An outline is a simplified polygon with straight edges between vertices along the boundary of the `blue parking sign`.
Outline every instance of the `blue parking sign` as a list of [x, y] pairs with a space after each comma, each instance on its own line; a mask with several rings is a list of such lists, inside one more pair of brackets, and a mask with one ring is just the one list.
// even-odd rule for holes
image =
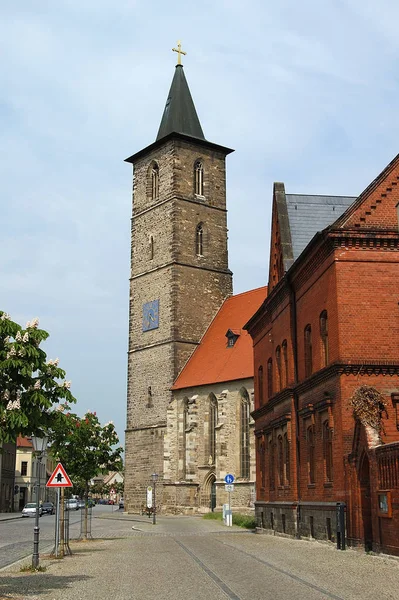
[[227, 474], [224, 479], [226, 484], [231, 484], [233, 483], [235, 478], [234, 477], [232, 474]]

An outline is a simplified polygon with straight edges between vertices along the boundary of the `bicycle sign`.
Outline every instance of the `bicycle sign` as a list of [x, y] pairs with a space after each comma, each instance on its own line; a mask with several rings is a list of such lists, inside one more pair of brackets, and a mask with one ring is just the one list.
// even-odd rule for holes
[[225, 483], [227, 484], [231, 484], [233, 483], [235, 479], [233, 475], [231, 474], [227, 474], [224, 479]]

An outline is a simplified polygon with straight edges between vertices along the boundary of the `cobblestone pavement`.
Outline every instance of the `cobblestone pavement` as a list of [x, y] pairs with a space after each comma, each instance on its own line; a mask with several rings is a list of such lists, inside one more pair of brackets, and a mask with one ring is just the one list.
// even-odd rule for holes
[[97, 538], [88, 542], [71, 542], [73, 555], [60, 560], [41, 557], [41, 564], [48, 568], [44, 573], [21, 573], [19, 564], [0, 572], [0, 598], [13, 598], [22, 600], [143, 600], [159, 598], [163, 600], [227, 600], [285, 600], [289, 599], [310, 600], [399, 600], [399, 561], [391, 558], [371, 555], [350, 550], [338, 551], [331, 545], [256, 534], [234, 527], [226, 529], [219, 521], [210, 521], [195, 517], [159, 517], [155, 526], [146, 518], [118, 514], [93, 519], [92, 529]]

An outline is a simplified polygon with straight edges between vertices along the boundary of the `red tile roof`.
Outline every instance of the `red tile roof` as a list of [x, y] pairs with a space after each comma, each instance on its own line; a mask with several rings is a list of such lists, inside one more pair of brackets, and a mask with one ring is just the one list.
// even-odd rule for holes
[[[173, 385], [172, 390], [176, 390], [186, 388], [220, 382], [224, 382], [253, 377], [254, 372], [252, 340], [249, 334], [241, 328], [258, 309], [266, 298], [267, 292], [267, 287], [262, 287], [230, 297], [225, 301], [204, 335], [200, 343], [188, 361]], [[228, 330], [239, 336], [233, 347], [228, 347], [226, 335]]]
[[24, 447], [29, 448], [33, 448], [33, 446], [31, 440], [27, 438], [20, 436], [18, 436], [17, 439], [17, 447], [19, 448]]

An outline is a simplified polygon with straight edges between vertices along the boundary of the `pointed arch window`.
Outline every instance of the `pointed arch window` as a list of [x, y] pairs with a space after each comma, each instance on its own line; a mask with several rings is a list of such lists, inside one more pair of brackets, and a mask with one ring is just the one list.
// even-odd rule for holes
[[183, 402], [182, 429], [183, 427], [182, 436], [182, 478], [185, 479], [187, 475], [187, 450], [188, 416], [189, 405], [188, 402], [188, 398], [184, 398]]
[[201, 223], [197, 225], [196, 232], [196, 252], [197, 256], [203, 256], [203, 252], [204, 248], [203, 245], [204, 237], [204, 233], [203, 224]]
[[306, 439], [307, 443], [307, 455], [308, 477], [308, 483], [312, 486], [315, 482], [315, 432], [314, 425], [310, 425], [307, 429]]
[[202, 161], [199, 160], [195, 162], [194, 169], [194, 183], [195, 181], [194, 188], [195, 194], [199, 196], [203, 196], [204, 194], [204, 172], [203, 165]]
[[325, 475], [325, 479], [327, 483], [333, 482], [333, 431], [329, 424], [328, 419], [323, 422], [323, 454]]
[[286, 387], [288, 386], [288, 355], [287, 340], [283, 340], [281, 348], [282, 348], [282, 372], [283, 386]]
[[304, 333], [304, 347], [305, 369], [305, 377], [308, 377], [313, 373], [312, 355], [312, 336], [311, 327], [309, 323], [305, 328]]
[[265, 475], [266, 471], [265, 454], [265, 446], [264, 439], [262, 438], [258, 438], [258, 453], [259, 459], [260, 481], [260, 485], [261, 489], [265, 489]]
[[240, 393], [241, 398], [240, 413], [240, 473], [242, 478], [250, 478], [250, 445], [249, 428], [250, 406], [249, 397], [246, 390], [242, 389]]
[[277, 390], [279, 391], [283, 388], [282, 381], [282, 373], [281, 352], [281, 348], [279, 345], [276, 349], [276, 357], [277, 377]]
[[268, 358], [267, 369], [267, 378], [268, 398], [270, 398], [273, 394], [273, 363], [272, 358]]
[[328, 364], [329, 360], [328, 343], [328, 325], [327, 312], [325, 309], [320, 315], [320, 332], [322, 351], [322, 367], [324, 367]]
[[218, 421], [218, 409], [216, 397], [212, 393], [209, 399], [209, 420], [208, 443], [208, 451], [209, 461], [211, 464], [215, 464], [216, 450], [216, 428]]
[[151, 199], [154, 200], [158, 198], [159, 194], [159, 167], [157, 163], [154, 163], [152, 167], [151, 174]]

